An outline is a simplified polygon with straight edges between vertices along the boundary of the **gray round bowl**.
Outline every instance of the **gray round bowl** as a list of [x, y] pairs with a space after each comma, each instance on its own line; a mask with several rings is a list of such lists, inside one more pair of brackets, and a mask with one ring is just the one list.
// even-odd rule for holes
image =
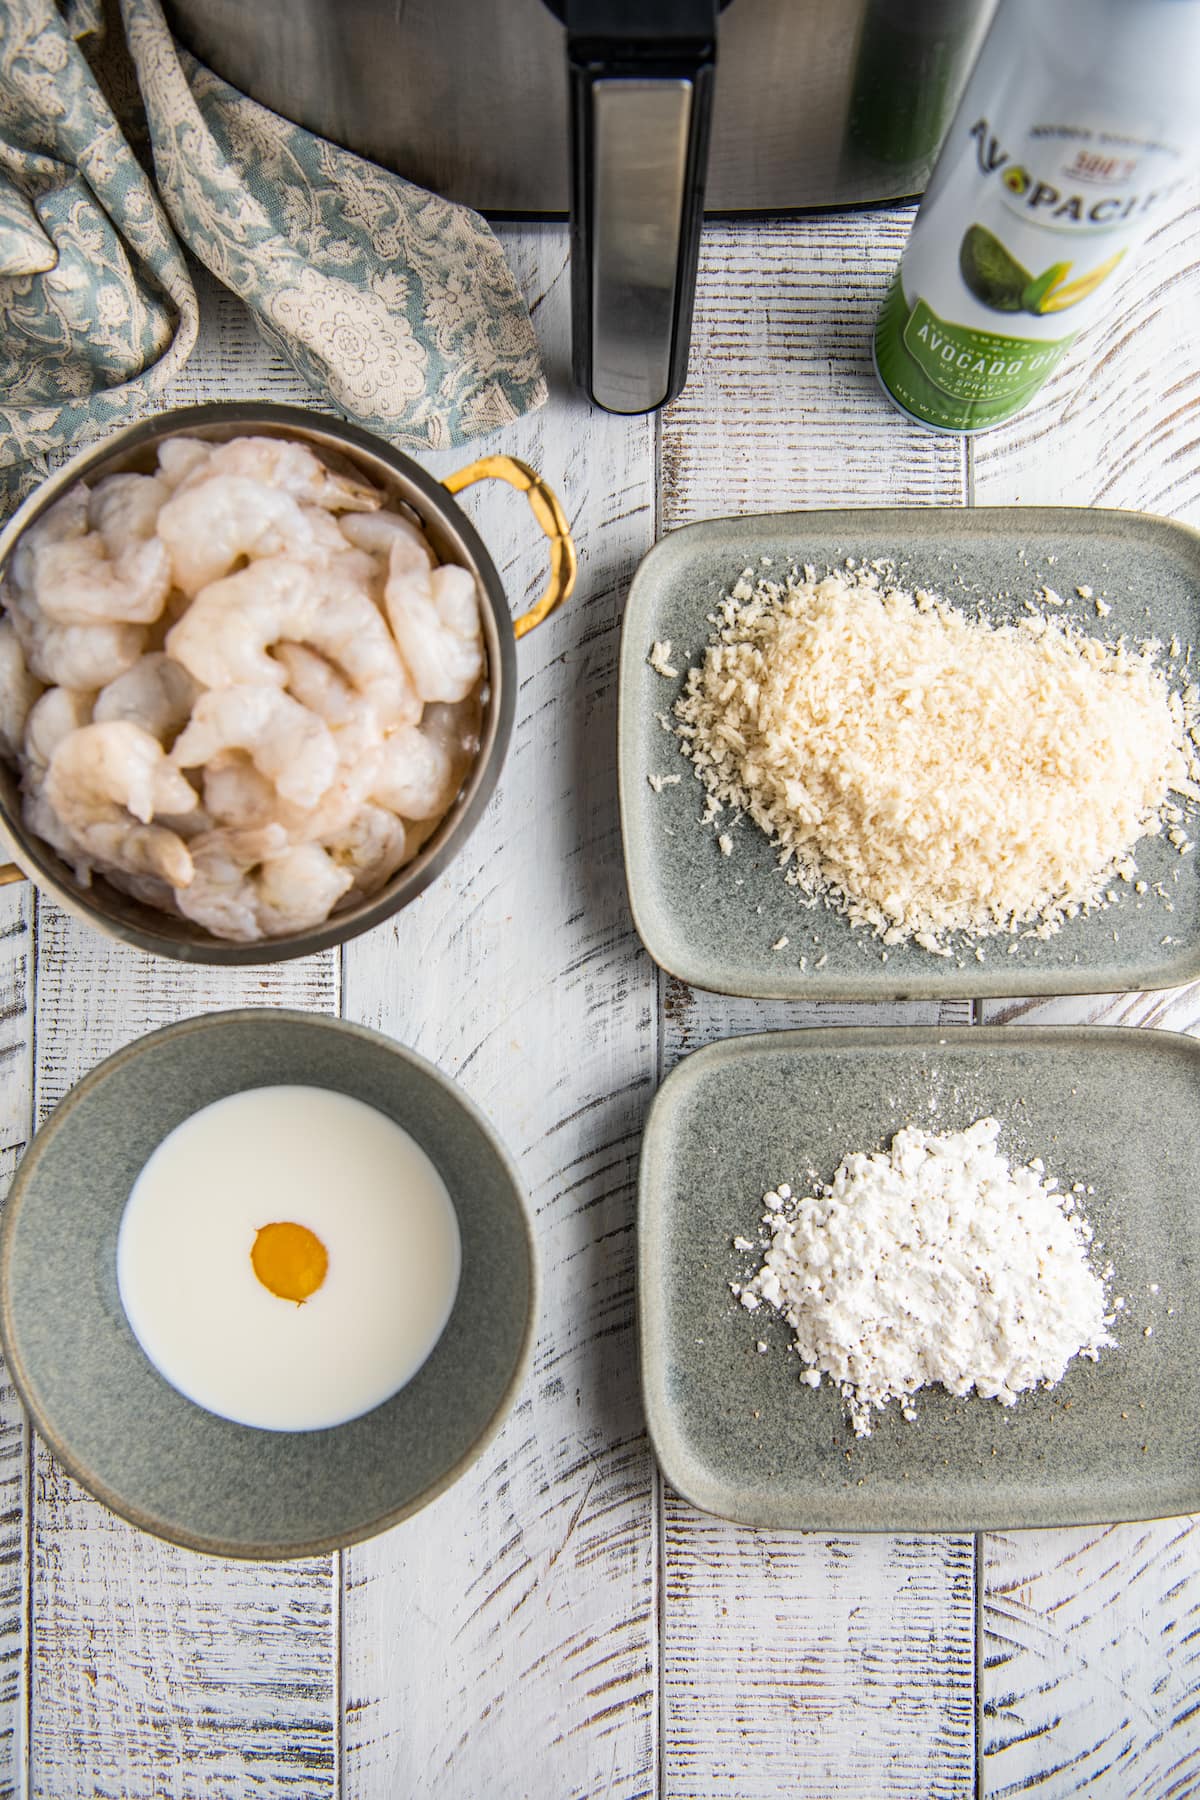
[[478, 534], [451, 494], [479, 479], [499, 478], [526, 492], [537, 524], [551, 541], [551, 583], [541, 604], [516, 623], [517, 635], [533, 627], [568, 596], [574, 581], [575, 555], [565, 517], [551, 490], [525, 465], [503, 455], [484, 458], [441, 483], [410, 458], [350, 423], [299, 408], [262, 402], [228, 402], [180, 408], [124, 428], [68, 461], [25, 502], [0, 534], [0, 576], [23, 532], [74, 483], [120, 472], [149, 472], [154, 466], [158, 442], [179, 433], [220, 441], [248, 434], [288, 437], [310, 444], [332, 467], [355, 470], [417, 515], [440, 561], [468, 567], [477, 578], [487, 668], [480, 751], [451, 809], [417, 855], [373, 898], [357, 901], [310, 930], [247, 944], [224, 942], [192, 922], [149, 908], [98, 879], [85, 888], [54, 850], [24, 827], [17, 772], [0, 759], [0, 821], [21, 871], [70, 910], [115, 937], [144, 950], [194, 962], [253, 965], [312, 954], [374, 927], [419, 894], [445, 869], [481, 817], [499, 777], [513, 723], [516, 662], [513, 624], [500, 576]]
[[[498, 1431], [522, 1380], [534, 1333], [538, 1281], [530, 1225], [516, 1169], [485, 1119], [448, 1079], [422, 1059], [368, 1029], [320, 1015], [252, 1009], [204, 1016], [151, 1033], [103, 1062], [68, 1094], [37, 1133], [15, 1176], [0, 1236], [0, 1332], [9, 1371], [37, 1429], [69, 1472], [101, 1501], [141, 1528], [195, 1550], [260, 1560], [311, 1555], [361, 1540], [411, 1515], [455, 1482]], [[213, 1415], [184, 1398], [159, 1375], [134, 1338], [119, 1301], [116, 1274], [117, 1233], [132, 1183], [156, 1145], [189, 1114], [230, 1093], [277, 1083], [315, 1084], [368, 1102], [410, 1132], [436, 1164], [454, 1200], [462, 1241], [462, 1276], [451, 1318], [428, 1360], [402, 1390], [370, 1413], [335, 1428], [295, 1433], [255, 1430]]]

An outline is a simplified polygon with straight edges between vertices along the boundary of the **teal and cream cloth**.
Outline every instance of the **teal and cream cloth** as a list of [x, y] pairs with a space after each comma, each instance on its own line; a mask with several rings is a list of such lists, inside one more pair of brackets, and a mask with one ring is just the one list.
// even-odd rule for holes
[[174, 44], [156, 0], [119, 0], [152, 148], [155, 180], [151, 181], [117, 121], [128, 110], [103, 73], [101, 0], [0, 0], [0, 514], [36, 479], [48, 453], [73, 448], [152, 407], [196, 345], [199, 306], [181, 243], [252, 309], [260, 329], [322, 396], [345, 414], [403, 448], [419, 452], [462, 443], [544, 403], [546, 388], [529, 316], [498, 243], [483, 219], [290, 124], [229, 87]]

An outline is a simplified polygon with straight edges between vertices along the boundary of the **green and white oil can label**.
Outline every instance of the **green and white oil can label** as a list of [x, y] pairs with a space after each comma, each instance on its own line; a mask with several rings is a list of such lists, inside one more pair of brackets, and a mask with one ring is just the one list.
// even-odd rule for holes
[[1110, 313], [1131, 252], [1175, 203], [1200, 148], [1200, 112], [1192, 92], [1200, 47], [1200, 3], [1118, 0], [1003, 0], [950, 131], [878, 323], [874, 353], [881, 380], [904, 410], [941, 429], [963, 431], [998, 424], [1024, 407], [1089, 323]]
[[875, 338], [875, 360], [880, 379], [900, 408], [939, 431], [964, 432], [990, 428], [1013, 416], [1030, 400], [1074, 342], [1074, 334], [1052, 340], [1016, 337], [946, 319], [921, 299], [907, 303], [898, 271], [881, 314]]
[[1074, 340], [1074, 334], [1052, 341], [1030, 339], [1000, 334], [944, 320], [920, 299], [912, 309], [902, 332], [902, 342], [916, 364], [943, 393], [960, 401], [1004, 403], [1030, 395], [1047, 378]]

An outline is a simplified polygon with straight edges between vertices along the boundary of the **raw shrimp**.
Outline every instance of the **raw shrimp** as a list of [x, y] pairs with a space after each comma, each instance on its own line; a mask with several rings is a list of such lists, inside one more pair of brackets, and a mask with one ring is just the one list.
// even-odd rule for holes
[[326, 852], [316, 845], [289, 846], [282, 826], [270, 825], [261, 829], [242, 831], [213, 831], [192, 844], [195, 871], [192, 881], [174, 894], [181, 913], [219, 936], [245, 942], [305, 929], [323, 921], [354, 878], [346, 871], [338, 869]]
[[171, 493], [166, 482], [156, 477], [131, 473], [123, 473], [103, 478], [89, 491], [88, 518], [92, 529], [100, 534], [109, 557], [116, 561], [132, 544], [146, 541], [154, 535], [159, 511]]
[[31, 710], [26, 723], [24, 752], [31, 769], [45, 772], [60, 741], [91, 721], [94, 696], [91, 692], [75, 690], [63, 687], [52, 687], [44, 693]]
[[282, 558], [267, 558], [204, 588], [166, 638], [166, 651], [206, 687], [220, 689], [244, 685], [284, 686], [286, 670], [268, 654], [268, 646], [283, 638], [304, 639], [322, 601], [313, 572], [302, 564]]
[[446, 812], [462, 780], [447, 748], [422, 729], [411, 726], [400, 726], [390, 733], [374, 759], [373, 772], [367, 791], [371, 799], [402, 818], [412, 821], [431, 820]]
[[82, 537], [88, 528], [89, 490], [80, 482], [70, 489], [41, 515], [20, 537], [9, 562], [7, 575], [18, 600], [30, 604], [33, 598], [33, 578], [34, 556], [39, 546]]
[[286, 553], [302, 556], [312, 545], [312, 531], [295, 499], [263, 483], [236, 475], [207, 475], [194, 485], [187, 483], [168, 500], [158, 515], [158, 534], [169, 555], [174, 581], [189, 597], [228, 574], [242, 558], [264, 558]]
[[156, 536], [130, 545], [114, 558], [109, 556], [103, 536], [98, 531], [60, 542], [39, 545], [33, 556], [32, 601], [46, 621], [63, 626], [153, 623], [161, 614], [171, 583], [171, 564], [163, 543]]
[[115, 807], [145, 824], [161, 813], [187, 813], [198, 804], [194, 788], [165, 755], [158, 741], [129, 720], [87, 724], [64, 736], [53, 748], [47, 769], [47, 796], [65, 825], [77, 834]]
[[321, 584], [321, 602], [304, 632], [293, 634], [340, 669], [360, 695], [369, 703], [384, 728], [401, 723], [415, 723], [421, 716], [421, 701], [384, 619], [368, 593], [354, 582], [339, 580], [331, 573]]
[[214, 446], [205, 440], [180, 435], [165, 439], [158, 447], [158, 475], [171, 490], [177, 489], [207, 466], [211, 459]]
[[215, 448], [206, 469], [190, 479], [205, 481], [228, 476], [252, 479], [292, 497], [295, 501], [318, 506], [333, 512], [372, 512], [381, 506], [383, 496], [367, 482], [331, 471], [306, 444], [283, 438], [250, 436], [235, 438]]
[[202, 772], [204, 808], [222, 829], [254, 829], [281, 822], [283, 805], [274, 786], [241, 751], [229, 751], [217, 755], [204, 764]]
[[10, 620], [0, 618], [0, 742], [12, 757], [20, 752], [29, 714], [42, 690], [42, 684], [29, 672], [20, 641]]
[[443, 565], [431, 570], [415, 568], [406, 559], [406, 546], [399, 538], [392, 547], [389, 574], [385, 588], [385, 606], [396, 642], [422, 701], [456, 702], [465, 698], [483, 675], [483, 654], [475, 580], [469, 571], [455, 565]]
[[15, 544], [0, 590], [0, 740], [20, 765], [25, 822], [89, 882], [94, 868], [148, 906], [177, 912], [221, 936], [245, 942], [311, 927], [351, 896], [373, 894], [415, 856], [452, 804], [478, 748], [485, 655], [476, 585], [467, 570], [441, 566], [414, 513], [347, 469], [331, 468], [308, 444], [260, 435], [225, 442], [176, 436], [159, 445], [156, 473], [120, 473], [69, 489]]
[[283, 853], [288, 847], [287, 834], [280, 825], [269, 825], [261, 829], [245, 831], [215, 830], [192, 841], [191, 850], [194, 873], [188, 884], [176, 888], [174, 898], [181, 914], [219, 937], [240, 942], [253, 942], [263, 935], [258, 922], [257, 896], [253, 875], [265, 858]]
[[324, 921], [342, 896], [353, 885], [354, 877], [350, 870], [339, 866], [319, 844], [308, 843], [291, 847], [278, 856], [265, 860], [257, 879], [258, 919], [260, 930], [268, 937], [307, 929]]
[[311, 533], [311, 542], [302, 559], [323, 577], [330, 576], [336, 581], [349, 582], [369, 592], [378, 589], [381, 601], [383, 572], [379, 559], [349, 544], [341, 532], [338, 519], [322, 508], [305, 504], [300, 508]]
[[324, 835], [321, 841], [337, 866], [347, 872], [357, 893], [367, 897], [374, 894], [406, 863], [415, 855], [420, 840], [393, 813], [378, 805], [359, 806], [353, 817], [341, 831]]
[[363, 781], [355, 769], [339, 775], [314, 807], [299, 807], [283, 799], [274, 786], [240, 751], [222, 752], [203, 767], [204, 808], [220, 825], [234, 829], [250, 829], [278, 823], [285, 829], [291, 842], [320, 842], [345, 830], [363, 803]]
[[[31, 629], [48, 622], [53, 625], [72, 625], [148, 623], [160, 614], [169, 584], [169, 565], [162, 546], [152, 538], [126, 539], [111, 556], [104, 534], [87, 530], [93, 494], [80, 482], [47, 510], [22, 536], [9, 563], [6, 605], [15, 618], [23, 617]], [[143, 477], [116, 477], [112, 480], [148, 480]]]
[[382, 742], [383, 733], [373, 706], [349, 685], [344, 676], [323, 657], [305, 645], [285, 641], [275, 646], [274, 657], [286, 670], [288, 691], [329, 726], [337, 742], [339, 762], [344, 770], [356, 767], [366, 754]]
[[16, 607], [9, 612], [22, 644], [30, 670], [44, 683], [82, 690], [97, 690], [130, 669], [142, 653], [146, 636], [145, 628], [132, 624], [56, 625]]
[[[90, 490], [81, 484], [69, 490], [26, 532], [12, 557], [11, 578], [20, 610], [36, 625], [42, 616], [55, 625], [148, 625], [162, 612], [171, 573], [164, 546], [152, 541], [158, 509], [168, 490], [149, 475], [112, 475]], [[149, 500], [140, 499], [143, 490], [154, 491]], [[98, 528], [88, 532], [88, 521]]]
[[93, 859], [88, 857], [74, 836], [66, 830], [45, 798], [43, 785], [40, 779], [31, 780], [28, 771], [23, 781], [22, 817], [29, 831], [49, 845], [72, 867], [77, 880], [84, 886], [89, 885]]
[[285, 693], [259, 686], [237, 686], [203, 693], [195, 704], [191, 720], [176, 742], [171, 756], [177, 769], [198, 768], [228, 749], [245, 751], [258, 771], [272, 781], [281, 797], [301, 807], [313, 807], [326, 792], [338, 771], [337, 743], [325, 723]]
[[436, 558], [419, 526], [404, 515], [391, 512], [343, 517], [339, 522], [341, 533], [350, 544], [387, 562], [393, 557], [392, 571], [397, 573], [404, 568], [430, 568], [436, 566]]
[[318, 553], [338, 557], [343, 557], [355, 552], [343, 535], [337, 518], [324, 508], [313, 504], [301, 503], [300, 510], [309, 528], [313, 550]]
[[62, 824], [89, 856], [125, 870], [162, 877], [175, 886], [184, 886], [192, 877], [192, 858], [178, 834], [150, 823], [157, 815], [186, 814], [198, 805], [195, 790], [167, 759], [158, 741], [127, 720], [85, 725], [65, 736], [54, 749], [46, 773], [42, 795]]
[[363, 704], [340, 672], [324, 657], [301, 643], [283, 641], [274, 646], [274, 659], [284, 668], [287, 689], [300, 703], [316, 713], [333, 729], [344, 727], [355, 721], [361, 713]]
[[134, 722], [168, 748], [188, 720], [195, 700], [201, 690], [186, 668], [179, 662], [161, 652], [143, 655], [133, 667], [103, 688], [96, 698], [92, 716], [97, 722], [124, 719]]

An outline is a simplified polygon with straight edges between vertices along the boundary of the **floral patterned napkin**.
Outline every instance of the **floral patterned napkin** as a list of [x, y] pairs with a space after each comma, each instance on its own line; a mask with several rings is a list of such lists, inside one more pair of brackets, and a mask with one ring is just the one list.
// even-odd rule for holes
[[119, 0], [152, 142], [158, 193], [134, 154], [78, 41], [98, 32], [100, 0], [0, 0], [0, 478], [14, 499], [31, 460], [75, 446], [150, 407], [190, 354], [199, 329], [196, 296], [178, 239], [252, 308], [263, 334], [342, 412], [406, 449], [425, 450], [461, 443], [544, 403], [547, 392], [529, 316], [495, 236], [481, 218], [292, 125], [230, 88], [173, 43], [157, 0]]

